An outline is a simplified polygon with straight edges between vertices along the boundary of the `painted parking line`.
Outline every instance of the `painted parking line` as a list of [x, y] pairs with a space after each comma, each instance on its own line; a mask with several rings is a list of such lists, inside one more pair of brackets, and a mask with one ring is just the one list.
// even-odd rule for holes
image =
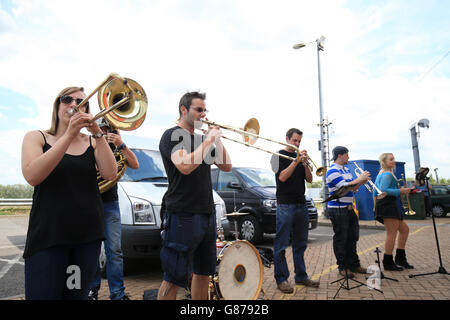
[[0, 250], [4, 249], [15, 248], [21, 247], [25, 247], [25, 244], [19, 244], [21, 245], [16, 245], [2, 246], [1, 245]]
[[[313, 275], [310, 280], [317, 280], [321, 277], [337, 269], [339, 265], [335, 264], [331, 266], [330, 266], [322, 271], [322, 273]], [[287, 294], [283, 294], [281, 298], [282, 299], [287, 300], [291, 297], [295, 295], [297, 291], [302, 289], [306, 286], [300, 285], [295, 285], [293, 293]], [[358, 256], [360, 256], [372, 251], [381, 246], [385, 243], [383, 241], [365, 250], [358, 252]], [[424, 226], [410, 233], [409, 236], [413, 235], [424, 230], [428, 228], [431, 228], [431, 226]]]
[[313, 233], [309, 233], [308, 235], [323, 237], [332, 237], [334, 236], [329, 234]]
[[17, 264], [21, 264], [23, 265], [25, 263], [18, 261], [22, 258], [22, 254], [20, 254], [16, 256], [12, 260], [0, 259], [0, 260], [5, 261], [8, 263], [1, 269], [0, 270], [0, 279], [2, 279], [11, 268], [13, 265]]
[[0, 261], [9, 263], [16, 264], [24, 265], [24, 262], [16, 261], [14, 258], [13, 260], [9, 259], [4, 259], [0, 258]]

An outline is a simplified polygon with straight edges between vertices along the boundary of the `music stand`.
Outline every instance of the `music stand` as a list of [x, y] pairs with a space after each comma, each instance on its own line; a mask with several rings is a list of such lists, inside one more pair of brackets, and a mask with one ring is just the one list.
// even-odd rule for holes
[[[418, 274], [415, 275], [411, 274], [410, 273], [409, 278], [411, 278], [421, 276], [436, 274], [441, 274], [450, 275], [443, 266], [440, 249], [435, 221], [435, 218], [433, 212], [431, 214], [432, 218], [433, 226], [435, 237], [438, 254], [440, 265], [438, 269], [438, 271], [434, 272]], [[429, 197], [431, 197], [431, 195], [429, 187], [429, 178], [426, 176], [429, 170], [430, 169], [426, 168], [425, 172], [420, 172], [418, 173], [419, 179], [416, 180], [425, 180]]]
[[[365, 284], [357, 280], [353, 279], [351, 279], [348, 277], [347, 268], [345, 268], [345, 276], [342, 278], [334, 281], [329, 284], [332, 284], [338, 282], [339, 282], [340, 285], [338, 289], [333, 298], [334, 299], [335, 299], [341, 289], [345, 289], [348, 291], [366, 285], [367, 287], [367, 284]], [[351, 280], [357, 283], [359, 284], [351, 288], [349, 285], [349, 280]], [[378, 291], [380, 290], [376, 289], [374, 289]], [[345, 286], [344, 284], [345, 282]]]
[[396, 279], [391, 278], [387, 277], [385, 277], [383, 272], [381, 270], [380, 259], [379, 255], [380, 251], [377, 246], [376, 249], [377, 250], [373, 251], [377, 253], [377, 260], [375, 261], [378, 265], [380, 271], [381, 279], [385, 279], [394, 281], [398, 282], [398, 280]]

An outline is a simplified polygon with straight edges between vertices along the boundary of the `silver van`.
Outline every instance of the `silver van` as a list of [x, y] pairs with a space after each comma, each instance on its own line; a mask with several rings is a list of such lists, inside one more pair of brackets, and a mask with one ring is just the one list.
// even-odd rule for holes
[[[161, 223], [160, 212], [162, 198], [166, 191], [168, 186], [168, 182], [161, 155], [158, 150], [130, 148], [137, 155], [140, 166], [137, 170], [127, 168], [125, 174], [118, 183], [118, 195], [121, 214], [122, 232], [122, 245], [123, 257], [135, 259], [159, 256], [161, 245], [160, 227]], [[226, 211], [225, 203], [217, 193], [213, 191], [217, 222], [218, 231], [222, 233], [224, 227], [228, 229], [229, 223], [225, 215]], [[104, 275], [105, 263], [106, 259], [103, 246], [100, 257], [100, 264]]]

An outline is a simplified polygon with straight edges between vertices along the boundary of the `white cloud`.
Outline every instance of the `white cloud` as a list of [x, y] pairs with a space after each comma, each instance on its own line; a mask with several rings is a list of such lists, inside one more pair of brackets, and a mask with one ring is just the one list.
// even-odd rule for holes
[[[379, 30], [400, 11], [397, 4], [371, 5], [362, 11], [354, 12], [345, 1], [250, 1], [200, 2], [195, 5], [185, 1], [80, 1], [74, 6], [72, 1], [18, 1], [12, 17], [0, 10], [0, 25], [8, 24], [8, 31], [0, 34], [0, 48], [9, 54], [0, 55], [1, 85], [31, 97], [37, 104], [38, 114], [36, 118], [22, 120], [29, 126], [45, 129], [49, 126], [53, 100], [59, 90], [70, 85], [82, 85], [90, 92], [112, 71], [138, 81], [145, 89], [149, 99], [147, 118], [142, 127], [128, 135], [148, 137], [159, 140], [164, 130], [174, 125], [178, 114], [177, 106], [181, 95], [189, 90], [201, 90], [207, 93], [208, 118], [219, 123], [240, 127], [251, 117], [259, 118], [262, 136], [282, 141], [288, 128], [299, 127], [304, 133], [302, 145], [316, 162], [320, 163], [320, 154], [317, 149], [319, 113], [318, 99], [317, 58], [314, 44], [298, 50], [291, 49], [294, 43], [312, 41], [324, 34], [326, 38], [325, 51], [321, 53], [324, 114], [333, 124], [330, 147], [341, 144], [350, 147], [352, 158], [376, 159], [380, 153], [390, 150], [396, 153], [397, 160], [406, 162], [407, 174], [414, 168], [408, 126], [422, 118], [430, 119], [430, 130], [423, 133], [419, 142], [422, 162], [439, 168], [441, 176], [450, 177], [450, 168], [446, 168], [449, 151], [447, 124], [449, 120], [448, 94], [449, 78], [437, 78], [432, 72], [416, 86], [411, 75], [422, 71], [421, 65], [389, 64], [389, 56], [401, 55], [416, 41], [427, 35], [411, 35], [398, 42], [392, 40], [400, 36], [389, 34], [387, 40], [371, 37], [374, 31]], [[235, 165], [268, 166], [270, 155], [225, 141]], [[368, 56], [381, 47], [386, 54], [386, 63], [378, 63], [375, 73]], [[267, 145], [270, 150], [280, 149], [279, 145]], [[234, 133], [224, 132], [228, 136], [239, 139]]]

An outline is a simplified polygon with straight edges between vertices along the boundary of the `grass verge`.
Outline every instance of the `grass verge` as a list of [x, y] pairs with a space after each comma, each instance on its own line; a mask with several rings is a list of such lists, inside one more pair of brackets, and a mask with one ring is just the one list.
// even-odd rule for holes
[[29, 214], [31, 209], [31, 206], [15, 206], [13, 207], [0, 207], [0, 216], [20, 215]]

